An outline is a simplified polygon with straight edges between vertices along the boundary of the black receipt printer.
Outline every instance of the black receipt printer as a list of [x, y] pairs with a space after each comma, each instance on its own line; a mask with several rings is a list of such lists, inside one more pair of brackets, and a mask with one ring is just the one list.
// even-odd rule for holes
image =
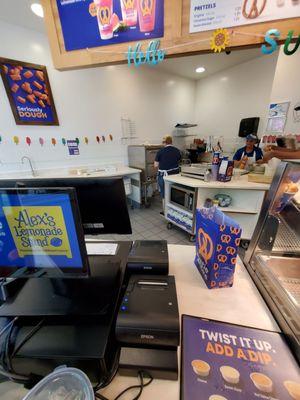
[[168, 252], [167, 241], [163, 240], [155, 241], [148, 241], [138, 240], [134, 242], [128, 258], [126, 271], [129, 276], [137, 274], [160, 275], [168, 275], [169, 269], [169, 259]]

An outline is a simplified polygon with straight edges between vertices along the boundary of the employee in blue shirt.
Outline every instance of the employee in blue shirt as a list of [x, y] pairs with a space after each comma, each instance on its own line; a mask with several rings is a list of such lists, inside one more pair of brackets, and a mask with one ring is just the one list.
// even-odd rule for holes
[[164, 147], [158, 151], [154, 164], [155, 168], [158, 168], [157, 180], [161, 197], [163, 201], [163, 207], [164, 205], [165, 190], [164, 181], [164, 176], [171, 175], [179, 173], [179, 163], [181, 159], [181, 154], [179, 150], [173, 146], [172, 136], [167, 136], [163, 138], [163, 143]]
[[239, 168], [242, 164], [244, 168], [246, 164], [247, 165], [250, 165], [254, 163], [262, 163], [263, 157], [263, 153], [261, 149], [256, 145], [257, 141], [257, 136], [253, 135], [254, 134], [249, 134], [246, 138], [246, 146], [237, 150], [233, 158], [235, 168]]

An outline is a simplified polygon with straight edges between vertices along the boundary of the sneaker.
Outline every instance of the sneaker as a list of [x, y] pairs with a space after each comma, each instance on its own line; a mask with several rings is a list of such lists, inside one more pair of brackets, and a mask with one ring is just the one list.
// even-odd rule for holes
[[159, 213], [161, 214], [159, 215], [164, 216], [164, 212], [163, 211]]

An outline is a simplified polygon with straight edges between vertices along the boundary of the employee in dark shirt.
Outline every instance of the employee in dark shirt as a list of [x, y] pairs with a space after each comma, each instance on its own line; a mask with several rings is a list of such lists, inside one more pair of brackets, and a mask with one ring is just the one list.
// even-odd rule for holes
[[256, 145], [257, 141], [257, 137], [255, 135], [249, 134], [246, 138], [246, 146], [239, 149], [235, 154], [233, 158], [235, 168], [240, 168], [242, 163], [244, 167], [247, 163], [249, 165], [255, 163], [261, 163], [263, 158], [263, 153], [261, 149], [257, 146]]
[[164, 148], [158, 151], [155, 161], [154, 165], [158, 170], [157, 178], [160, 194], [163, 200], [163, 208], [164, 206], [165, 189], [164, 182], [164, 177], [168, 175], [179, 174], [179, 163], [181, 159], [181, 153], [177, 148], [172, 145], [173, 141], [171, 136], [167, 136], [163, 138], [163, 142]]

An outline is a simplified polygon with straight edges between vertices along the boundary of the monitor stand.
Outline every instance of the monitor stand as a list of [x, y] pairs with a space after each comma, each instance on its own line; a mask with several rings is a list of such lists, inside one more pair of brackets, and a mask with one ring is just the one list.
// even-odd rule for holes
[[119, 298], [125, 272], [128, 255], [131, 247], [131, 242], [120, 242], [116, 256], [89, 256], [90, 276], [82, 278], [31, 278], [25, 279], [19, 278], [12, 282], [16, 287], [16, 293], [13, 293], [0, 307], [0, 317], [32, 317], [36, 316], [57, 317], [75, 316], [78, 317], [93, 316], [102, 319], [109, 317], [113, 314]]

